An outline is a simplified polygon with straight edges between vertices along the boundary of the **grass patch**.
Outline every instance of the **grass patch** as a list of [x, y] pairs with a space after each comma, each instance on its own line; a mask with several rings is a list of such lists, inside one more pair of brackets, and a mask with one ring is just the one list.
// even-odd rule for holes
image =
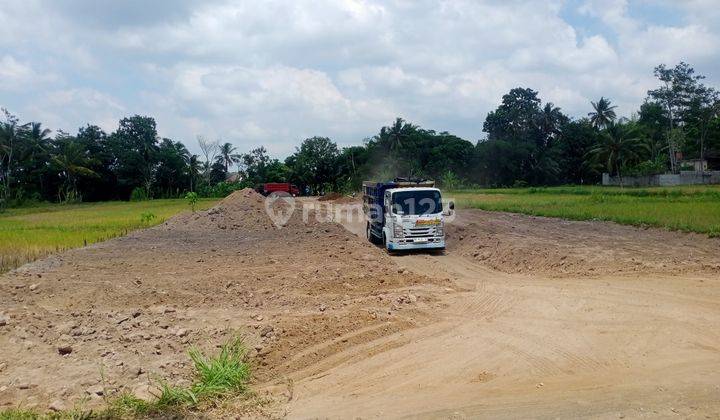
[[158, 383], [159, 396], [153, 401], [146, 401], [130, 393], [125, 393], [107, 401], [107, 407], [98, 411], [78, 411], [43, 414], [33, 410], [11, 409], [0, 411], [0, 420], [68, 419], [97, 419], [167, 417], [184, 417], [192, 411], [198, 411], [216, 406], [226, 400], [247, 394], [250, 375], [250, 368], [245, 359], [247, 352], [241, 339], [237, 338], [222, 346], [219, 354], [209, 357], [194, 347], [188, 352], [195, 368], [195, 379], [192, 385], [188, 387], [174, 386], [162, 381]]
[[690, 232], [704, 233], [710, 236], [720, 236], [720, 186], [687, 186], [664, 188], [582, 187], [525, 188], [521, 189], [487, 189], [452, 191], [445, 194], [449, 197], [454, 198], [459, 208], [476, 208], [492, 211], [502, 211], [575, 220], [600, 220], [638, 226], [650, 226]]
[[[133, 230], [156, 225], [181, 212], [191, 211], [185, 199], [168, 199], [137, 202], [113, 202], [68, 204], [45, 204], [24, 208], [8, 209], [0, 214], [0, 273], [55, 252], [79, 247], [124, 235]], [[218, 199], [202, 199], [197, 202], [198, 209], [206, 209], [212, 207]]]
[[219, 355], [213, 358], [208, 358], [197, 349], [191, 349], [189, 353], [197, 372], [198, 381], [191, 387], [191, 391], [198, 399], [212, 399], [245, 392], [247, 382], [250, 376], [249, 366], [243, 361], [247, 351], [240, 340], [236, 340], [223, 346]]
[[38, 418], [38, 414], [34, 412], [29, 410], [19, 409], [9, 409], [7, 410], [0, 411], [0, 420], [33, 420]]

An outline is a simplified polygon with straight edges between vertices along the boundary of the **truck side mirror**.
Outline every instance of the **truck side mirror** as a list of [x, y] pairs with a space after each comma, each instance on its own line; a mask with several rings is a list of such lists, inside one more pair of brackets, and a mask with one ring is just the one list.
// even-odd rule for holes
[[455, 209], [455, 205], [454, 201], [450, 201], [449, 204], [449, 206], [450, 210], [454, 210]]

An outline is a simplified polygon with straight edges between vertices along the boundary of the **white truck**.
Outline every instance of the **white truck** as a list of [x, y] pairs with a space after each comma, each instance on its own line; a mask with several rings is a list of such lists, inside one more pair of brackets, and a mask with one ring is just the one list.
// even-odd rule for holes
[[421, 249], [445, 249], [445, 217], [451, 215], [455, 206], [451, 201], [444, 212], [441, 191], [435, 187], [433, 181], [396, 178], [393, 182], [371, 182], [367, 181], [363, 183], [363, 208], [367, 218], [366, 233], [369, 241], [383, 244], [388, 251], [395, 251]]

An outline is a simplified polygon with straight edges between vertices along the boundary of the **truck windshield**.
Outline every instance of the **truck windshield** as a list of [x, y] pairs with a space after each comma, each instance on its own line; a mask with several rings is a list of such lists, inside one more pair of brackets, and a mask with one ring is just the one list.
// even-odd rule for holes
[[434, 190], [418, 190], [416, 191], [398, 191], [393, 194], [393, 213], [403, 215], [421, 215], [434, 214], [442, 212], [442, 204], [440, 191]]

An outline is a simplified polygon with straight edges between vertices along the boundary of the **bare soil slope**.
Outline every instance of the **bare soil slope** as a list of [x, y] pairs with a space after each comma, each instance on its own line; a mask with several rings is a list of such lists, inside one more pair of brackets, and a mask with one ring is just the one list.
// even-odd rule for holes
[[[301, 418], [317, 416], [341, 417], [484, 418], [716, 418], [720, 417], [720, 278], [716, 271], [718, 240], [693, 235], [630, 228], [607, 223], [585, 223], [476, 211], [461, 211], [451, 232], [450, 246], [444, 256], [420, 253], [393, 256], [394, 261], [420, 274], [452, 278], [459, 291], [441, 296], [443, 305], [433, 322], [377, 340], [391, 349], [337, 366], [316, 377], [297, 382], [295, 399], [290, 404], [290, 416]], [[494, 249], [494, 257], [483, 259], [474, 256], [478, 248]], [[346, 226], [360, 235], [364, 228], [357, 223]], [[350, 348], [345, 352], [362, 354], [362, 349]], [[576, 261], [566, 268], [561, 261]]]
[[541, 274], [555, 276], [623, 274], [660, 274], [675, 275], [685, 273], [697, 273], [720, 276], [720, 241], [700, 234], [675, 232], [659, 229], [645, 229], [612, 223], [592, 221], [570, 221], [554, 218], [526, 216], [518, 214], [473, 210], [464, 212], [448, 229], [449, 245], [451, 252], [482, 265], [507, 273]]
[[[100, 394], [141, 389], [155, 376], [179, 383], [189, 380], [188, 346], [211, 349], [238, 333], [247, 339], [255, 372], [255, 388], [276, 397], [272, 410], [253, 413], [301, 418], [327, 417], [500, 418], [599, 418], [720, 418], [720, 309], [719, 240], [651, 229], [643, 230], [608, 223], [580, 222], [463, 210], [449, 232], [449, 249], [443, 254], [414, 253], [391, 256], [352, 233], [364, 235], [363, 221], [341, 225], [301, 219], [303, 212], [296, 211], [282, 230], [266, 215], [263, 198], [248, 190], [237, 192], [208, 212], [182, 215], [158, 227], [34, 263], [0, 277], [0, 311], [10, 317], [0, 328], [0, 406], [44, 407], [60, 398], [69, 406], [89, 397], [88, 405], [99, 404]], [[210, 413], [211, 417], [240, 415], [232, 408]], [[288, 208], [281, 202], [276, 202], [277, 212]]]
[[0, 277], [0, 312], [10, 319], [0, 327], [0, 407], [15, 406], [46, 408], [49, 402], [62, 399], [68, 409], [88, 398], [89, 407], [99, 402], [101, 394], [109, 395], [125, 390], [141, 390], [154, 379], [163, 378], [173, 383], [189, 382], [191, 370], [186, 352], [191, 345], [210, 350], [239, 333], [249, 345], [257, 382], [283, 383], [290, 372], [314, 372], [334, 365], [326, 359], [343, 347], [362, 344], [411, 327], [427, 317], [437, 298], [433, 280], [421, 275], [402, 275], [388, 256], [333, 223], [303, 222], [297, 211], [283, 229], [277, 229], [264, 210], [263, 198], [250, 189], [236, 192], [209, 211], [181, 215], [157, 227], [89, 247], [70, 251], [26, 266]]

